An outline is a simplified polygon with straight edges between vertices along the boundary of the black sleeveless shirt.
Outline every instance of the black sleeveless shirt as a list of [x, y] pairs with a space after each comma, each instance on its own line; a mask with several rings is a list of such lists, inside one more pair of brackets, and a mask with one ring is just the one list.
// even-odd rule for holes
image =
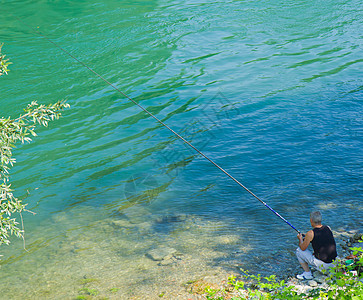
[[324, 225], [320, 228], [315, 228], [313, 229], [314, 235], [314, 237], [311, 243], [314, 251], [313, 255], [320, 260], [326, 263], [330, 263], [335, 259], [337, 255], [336, 248], [336, 244], [332, 233], [329, 227]]

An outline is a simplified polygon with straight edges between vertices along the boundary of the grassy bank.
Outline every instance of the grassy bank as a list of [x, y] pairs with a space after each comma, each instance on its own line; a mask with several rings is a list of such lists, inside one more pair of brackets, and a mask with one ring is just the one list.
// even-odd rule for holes
[[343, 259], [337, 262], [337, 266], [325, 274], [322, 274], [324, 280], [319, 285], [314, 281], [309, 282], [306, 289], [301, 290], [296, 283], [296, 281], [290, 280], [286, 282], [277, 280], [275, 275], [264, 277], [248, 274], [246, 271], [241, 277], [230, 276], [225, 286], [217, 288], [204, 285], [203, 289], [203, 293], [206, 299], [211, 300], [220, 300], [229, 299], [233, 300], [252, 299], [333, 299], [344, 299], [359, 300], [363, 299], [363, 249], [360, 247], [351, 248], [352, 252], [352, 259]]

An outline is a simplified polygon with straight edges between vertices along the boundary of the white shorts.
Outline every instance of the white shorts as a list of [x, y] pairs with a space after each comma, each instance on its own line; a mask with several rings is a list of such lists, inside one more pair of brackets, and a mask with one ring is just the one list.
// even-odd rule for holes
[[298, 259], [300, 263], [304, 263], [305, 262], [312, 266], [316, 267], [318, 271], [327, 270], [330, 268], [334, 267], [334, 264], [332, 263], [326, 263], [314, 257], [311, 251], [307, 249], [304, 251], [301, 250], [299, 246], [296, 250], [296, 254]]

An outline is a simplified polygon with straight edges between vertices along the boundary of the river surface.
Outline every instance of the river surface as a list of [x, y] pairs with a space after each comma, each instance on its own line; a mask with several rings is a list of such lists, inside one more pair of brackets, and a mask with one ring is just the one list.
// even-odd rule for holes
[[[38, 128], [33, 143], [18, 146], [14, 153], [17, 163], [11, 171], [11, 182], [17, 196], [30, 195], [24, 200], [35, 215], [24, 213], [26, 252], [22, 240], [13, 239], [10, 246], [1, 245], [0, 299], [74, 299], [80, 295], [113, 299], [156, 299], [164, 292], [164, 298], [177, 299], [171, 292], [184, 289], [184, 284], [210, 274], [223, 276], [245, 267], [255, 273], [295, 274], [297, 263], [294, 256], [296, 232], [209, 162], [199, 155], [123, 96], [69, 56], [26, 26], [31, 26], [68, 51], [158, 117], [220, 165], [301, 231], [309, 230], [309, 213], [315, 209], [321, 210], [325, 222], [335, 230], [361, 230], [363, 213], [362, 198], [363, 158], [362, 81], [362, 1], [294, 1], [4, 1], [1, 6], [0, 27], [0, 43], [4, 43], [3, 51], [12, 62], [9, 74], [0, 78], [0, 115], [16, 118], [31, 101], [48, 104], [65, 98], [71, 106], [60, 120], [52, 122], [48, 128]], [[161, 247], [173, 248], [176, 253], [168, 263], [153, 260], [146, 254]]]

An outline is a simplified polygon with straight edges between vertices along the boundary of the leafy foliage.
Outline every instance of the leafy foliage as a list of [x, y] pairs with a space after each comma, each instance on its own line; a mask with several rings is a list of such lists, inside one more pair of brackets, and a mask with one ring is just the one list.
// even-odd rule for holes
[[2, 56], [1, 51], [3, 44], [1, 44], [0, 47], [0, 76], [4, 74], [8, 74], [7, 73], [9, 70], [8, 71], [7, 66], [11, 63], [7, 61], [9, 60], [7, 59], [5, 59], [5, 55], [3, 55]]
[[363, 249], [359, 247], [351, 248], [356, 258], [353, 264], [347, 265], [342, 261], [330, 270], [327, 284], [326, 286], [310, 290], [306, 294], [297, 292], [292, 285], [287, 285], [284, 280], [278, 282], [275, 275], [263, 278], [259, 275], [249, 275], [246, 271], [242, 277], [243, 280], [238, 280], [234, 275], [228, 278], [229, 287], [223, 290], [213, 289], [209, 287], [205, 290], [207, 300], [221, 300], [230, 299], [234, 300], [251, 299], [261, 299], [259, 300], [278, 299], [294, 300], [301, 299], [312, 299], [331, 300], [335, 299], [356, 300], [363, 299]]
[[[30, 142], [32, 136], [36, 136], [35, 129], [37, 124], [47, 126], [49, 121], [57, 119], [61, 116], [61, 111], [70, 106], [64, 101], [58, 101], [57, 103], [49, 105], [38, 105], [35, 100], [25, 108], [25, 113], [16, 119], [6, 118], [0, 118], [0, 244], [10, 244], [9, 236], [13, 234], [18, 237], [23, 237], [23, 230], [18, 227], [19, 224], [13, 216], [14, 213], [21, 213], [25, 208], [26, 204], [14, 196], [13, 191], [9, 182], [9, 171], [16, 161], [12, 156], [12, 150], [15, 146], [17, 142]], [[1, 54], [1, 44], [0, 49], [0, 76], [8, 72], [7, 66], [9, 65], [8, 60], [4, 60], [5, 55]]]

